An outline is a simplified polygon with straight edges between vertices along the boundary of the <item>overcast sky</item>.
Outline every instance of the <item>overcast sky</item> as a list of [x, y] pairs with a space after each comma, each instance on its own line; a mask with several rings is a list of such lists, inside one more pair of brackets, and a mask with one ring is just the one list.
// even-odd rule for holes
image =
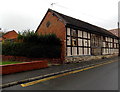
[[[11, 30], [22, 31], [27, 29], [36, 30], [41, 21], [48, 9], [49, 8], [50, 8], [66, 15], [82, 20], [88, 22], [92, 24], [109, 30], [110, 29], [118, 28], [117, 27], [118, 15], [118, 1], [120, 1], [120, 0], [0, 0], [0, 28], [1, 28], [6, 31]], [[56, 3], [52, 5], [54, 6], [51, 6], [51, 3]]]

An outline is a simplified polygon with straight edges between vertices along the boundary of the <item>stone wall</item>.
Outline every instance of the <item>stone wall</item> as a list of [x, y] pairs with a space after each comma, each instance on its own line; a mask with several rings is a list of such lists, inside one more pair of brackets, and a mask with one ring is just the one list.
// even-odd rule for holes
[[76, 63], [86, 61], [95, 60], [99, 59], [108, 58], [116, 56], [119, 56], [116, 54], [112, 54], [114, 55], [103, 55], [91, 56], [92, 55], [86, 56], [69, 56], [65, 57], [64, 63]]

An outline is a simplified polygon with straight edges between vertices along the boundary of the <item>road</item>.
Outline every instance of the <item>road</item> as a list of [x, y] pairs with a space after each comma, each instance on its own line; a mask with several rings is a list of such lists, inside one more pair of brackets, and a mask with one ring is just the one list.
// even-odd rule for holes
[[20, 90], [118, 90], [118, 62], [115, 62], [107, 64], [101, 66], [86, 70], [86, 71], [79, 72], [77, 73], [71, 74], [64, 76], [56, 78], [49, 80], [43, 81], [39, 83], [29, 86], [25, 87], [20, 86], [22, 85], [17, 85], [6, 88], [3, 89], [6, 90], [17, 90], [15, 89]]

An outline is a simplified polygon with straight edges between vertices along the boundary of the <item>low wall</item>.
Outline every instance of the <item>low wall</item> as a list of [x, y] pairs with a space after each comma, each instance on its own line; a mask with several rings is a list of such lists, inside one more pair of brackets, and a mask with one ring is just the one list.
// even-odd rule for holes
[[38, 60], [41, 60], [41, 58], [30, 58], [19, 56], [12, 56], [8, 55], [10, 56], [6, 55], [8, 56], [4, 55], [1, 55], [2, 59], [2, 61], [17, 61], [26, 62]]
[[10, 74], [18, 72], [26, 71], [36, 69], [44, 68], [48, 67], [48, 62], [46, 61], [36, 61], [32, 62], [22, 63], [16, 64], [4, 65], [0, 65], [0, 68], [2, 68], [2, 70], [0, 70], [0, 74]]
[[11, 55], [8, 56], [4, 55], [0, 55], [0, 56], [2, 59], [2, 61], [17, 61], [24, 62], [37, 61], [48, 61], [50, 63], [59, 63], [57, 64], [62, 63], [63, 59], [62, 61], [61, 58], [51, 58], [53, 59], [47, 58], [30, 58], [19, 56], [9, 56]]
[[92, 55], [88, 56], [69, 56], [65, 57], [64, 63], [76, 63], [84, 61], [96, 60], [97, 59], [108, 58], [116, 56], [119, 56], [116, 54], [112, 54], [114, 55], [105, 55], [91, 56]]

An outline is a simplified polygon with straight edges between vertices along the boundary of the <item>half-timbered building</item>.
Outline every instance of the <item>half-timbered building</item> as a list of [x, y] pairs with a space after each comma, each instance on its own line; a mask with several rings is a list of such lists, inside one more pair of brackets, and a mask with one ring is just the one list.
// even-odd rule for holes
[[36, 31], [39, 34], [44, 34], [53, 33], [57, 35], [61, 40], [62, 44], [62, 49], [61, 58], [65, 60], [66, 58], [73, 57], [78, 57], [78, 58], [82, 56], [90, 56], [107, 55], [113, 55], [118, 54], [118, 37], [113, 34], [105, 29], [102, 28], [91, 24], [80, 20], [78, 19], [73, 18], [69, 16], [62, 14], [50, 9], [49, 8], [46, 14], [38, 27]]

